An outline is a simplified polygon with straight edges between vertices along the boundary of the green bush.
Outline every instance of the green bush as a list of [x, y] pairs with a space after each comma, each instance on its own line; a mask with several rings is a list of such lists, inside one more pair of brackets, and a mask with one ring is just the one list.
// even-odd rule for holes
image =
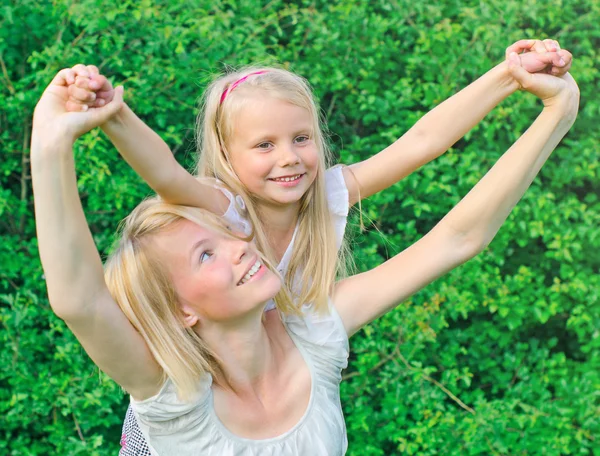
[[[211, 74], [226, 66], [253, 62], [278, 63], [309, 79], [328, 119], [334, 151], [346, 164], [370, 157], [401, 135], [424, 113], [502, 60], [505, 47], [523, 37], [557, 38], [576, 56], [572, 72], [581, 87], [581, 108], [577, 122], [489, 248], [478, 257], [439, 280], [357, 335], [352, 341], [352, 356], [342, 391], [350, 444], [349, 455], [434, 454], [455, 455], [600, 454], [600, 229], [598, 55], [600, 44], [599, 5], [595, 0], [530, 2], [526, 4], [514, 0], [421, 2], [401, 1], [224, 1], [188, 0], [124, 2], [22, 0], [0, 6], [0, 265], [0, 453], [10, 455], [112, 455], [118, 451], [121, 421], [128, 401], [124, 393], [91, 363], [71, 333], [49, 308], [36, 245], [28, 159], [32, 109], [56, 70], [83, 62], [97, 65], [117, 83], [125, 83], [127, 99], [136, 112], [170, 144], [182, 164], [193, 166], [196, 102]], [[372, 223], [360, 234], [354, 218], [355, 259], [360, 269], [369, 268], [416, 241], [457, 202], [534, 119], [541, 106], [527, 94], [514, 94], [441, 158], [362, 205]], [[106, 252], [117, 224], [149, 190], [126, 165], [103, 135], [94, 131], [80, 140], [75, 150], [82, 201], [99, 249]]]

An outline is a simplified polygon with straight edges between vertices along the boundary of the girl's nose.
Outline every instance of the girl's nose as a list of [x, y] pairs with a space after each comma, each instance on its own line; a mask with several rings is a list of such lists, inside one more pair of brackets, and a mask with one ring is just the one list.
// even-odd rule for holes
[[298, 164], [300, 160], [298, 155], [295, 151], [293, 146], [291, 145], [289, 146], [280, 148], [279, 164], [283, 167]]

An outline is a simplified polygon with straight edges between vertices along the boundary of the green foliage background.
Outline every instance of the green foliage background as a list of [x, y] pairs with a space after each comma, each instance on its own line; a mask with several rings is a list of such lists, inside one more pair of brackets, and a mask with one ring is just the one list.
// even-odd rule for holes
[[[420, 116], [499, 62], [506, 46], [523, 37], [555, 37], [576, 56], [572, 72], [582, 89], [579, 119], [489, 248], [482, 255], [436, 282], [352, 339], [353, 355], [342, 388], [351, 455], [529, 455], [600, 454], [600, 251], [598, 50], [600, 46], [600, 6], [597, 0], [557, 0], [521, 2], [514, 0], [420, 2], [408, 0], [340, 1], [309, 0], [235, 1], [180, 0], [162, 1], [23, 0], [0, 5], [0, 455], [114, 455], [118, 452], [121, 420], [128, 400], [120, 389], [94, 367], [66, 327], [50, 310], [37, 251], [28, 164], [30, 120], [37, 99], [56, 71], [80, 62], [96, 64], [117, 83], [125, 83], [127, 100], [137, 113], [168, 142], [181, 162], [191, 167], [194, 159], [193, 133], [196, 102], [211, 74], [226, 66], [253, 62], [280, 63], [309, 79], [327, 116], [335, 151], [343, 162], [350, 163], [371, 156], [405, 132]], [[359, 269], [369, 268], [418, 239], [455, 204], [535, 118], [541, 106], [533, 97], [519, 92], [506, 101], [445, 155], [385, 192], [371, 198], [362, 208], [377, 226], [355, 236], [355, 256]], [[148, 191], [100, 132], [92, 132], [78, 142], [76, 151], [80, 191], [99, 249], [106, 252], [118, 223]]]

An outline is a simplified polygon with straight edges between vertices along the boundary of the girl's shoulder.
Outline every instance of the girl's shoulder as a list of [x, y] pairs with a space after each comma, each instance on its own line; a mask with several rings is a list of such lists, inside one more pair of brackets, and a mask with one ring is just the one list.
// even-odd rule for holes
[[346, 217], [349, 211], [349, 196], [343, 170], [344, 170], [344, 165], [336, 165], [336, 166], [329, 168], [325, 173], [326, 199], [327, 197], [328, 206], [331, 212], [336, 215]]

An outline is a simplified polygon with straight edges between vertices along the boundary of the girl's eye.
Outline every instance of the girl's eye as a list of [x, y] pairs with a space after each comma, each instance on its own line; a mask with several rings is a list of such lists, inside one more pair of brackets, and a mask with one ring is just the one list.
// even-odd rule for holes
[[306, 135], [301, 135], [297, 137], [296, 136], [295, 141], [297, 143], [304, 143], [310, 140], [310, 137]]
[[213, 254], [213, 253], [209, 251], [205, 251], [200, 254], [200, 263], [203, 263], [209, 259]]
[[256, 146], [258, 149], [265, 150], [269, 149], [271, 147], [271, 143], [269, 142], [264, 142], [262, 143], [261, 143]]

